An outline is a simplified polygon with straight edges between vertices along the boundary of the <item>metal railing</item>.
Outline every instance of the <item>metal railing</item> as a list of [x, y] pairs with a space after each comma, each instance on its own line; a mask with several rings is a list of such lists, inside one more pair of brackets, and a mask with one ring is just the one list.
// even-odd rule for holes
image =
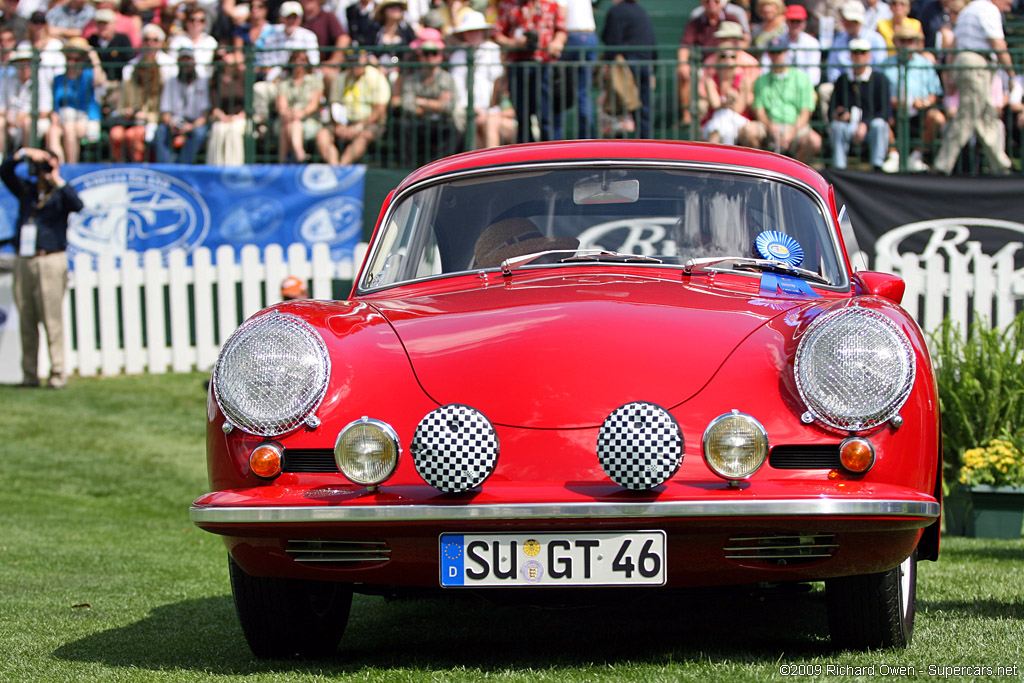
[[[440, 63], [423, 65], [408, 48], [364, 48], [385, 75], [392, 91], [386, 106], [386, 119], [374, 130], [357, 162], [382, 167], [411, 167], [452, 152], [475, 149], [488, 144], [554, 137], [701, 139], [702, 110], [698, 84], [703, 62], [714, 50], [692, 50], [690, 57], [690, 121], [684, 125], [674, 46], [634, 49], [663, 54], [671, 51], [672, 57], [627, 61], [632, 74], [641, 80], [643, 108], [628, 112], [610, 102], [610, 54], [623, 48], [598, 47], [599, 62], [563, 60], [550, 65], [534, 62], [508, 64], [490, 106], [482, 111], [464, 104], [473, 101], [482, 82], [473, 75], [494, 65], [480, 61], [472, 48], [458, 65], [452, 61], [455, 50], [446, 50]], [[231, 134], [241, 136], [244, 163], [270, 163], [296, 159], [281, 155], [281, 119], [276, 114], [277, 85], [263, 78], [267, 70], [277, 68], [287, 77], [288, 63], [267, 60], [267, 52], [248, 48], [244, 53], [243, 85], [234, 106], [245, 113], [245, 124]], [[341, 75], [357, 67], [355, 54], [349, 50], [341, 69], [319, 69], [322, 86], [320, 106], [309, 117], [302, 138], [306, 158], [323, 162], [326, 143], [343, 148], [334, 136], [321, 132], [344, 120], [334, 105]], [[402, 97], [403, 83], [417, 80], [424, 70], [437, 67], [450, 75], [454, 67], [464, 80], [451, 96], [452, 104], [430, 112]], [[97, 136], [81, 139], [80, 162], [111, 162], [110, 129], [117, 116], [117, 103], [123, 100], [126, 80], [111, 80], [101, 98], [105, 108]], [[897, 93], [921, 68], [934, 68], [947, 89], [952, 81], [954, 51], [933, 51], [935, 64], [914, 64], [904, 47], [895, 52], [896, 62], [885, 72], [895, 75]], [[921, 132], [912, 111], [898, 106], [892, 125], [903, 171], [910, 151], [922, 147]], [[1022, 164], [1021, 108], [1019, 101], [1000, 107], [1006, 150], [1018, 172]], [[53, 81], [37, 51], [31, 62], [32, 113], [39, 114], [40, 90]], [[810, 125], [822, 135], [824, 146], [816, 163], [826, 167], [830, 160], [827, 114], [818, 109]], [[215, 103], [226, 97], [226, 81], [221, 75], [229, 66], [218, 62], [211, 65], [210, 96]], [[979, 153], [968, 145], [957, 164], [958, 173], [984, 174]], [[24, 142], [36, 146], [46, 143], [37, 115], [33, 115]], [[515, 102], [536, 101], [539, 109], [533, 117], [516, 116]], [[146, 160], [151, 160], [156, 131], [152, 124], [146, 134]], [[584, 84], [589, 104], [583, 109], [578, 104], [580, 84]], [[1024, 63], [1024, 50], [1011, 50], [1015, 63]], [[929, 144], [926, 152], [933, 153], [941, 141], [941, 134]], [[208, 162], [204, 144], [195, 162]], [[11, 135], [4, 136], [8, 146], [4, 151], [9, 154]], [[994, 73], [1001, 74], [997, 65], [990, 66]], [[850, 163], [858, 163], [855, 149]], [[525, 121], [530, 131], [520, 131]], [[823, 63], [829, 51], [822, 50]]]

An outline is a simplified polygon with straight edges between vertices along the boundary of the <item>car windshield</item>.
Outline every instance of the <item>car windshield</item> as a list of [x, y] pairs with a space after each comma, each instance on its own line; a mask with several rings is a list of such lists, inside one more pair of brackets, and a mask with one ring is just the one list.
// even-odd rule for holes
[[596, 169], [592, 166], [463, 175], [401, 196], [392, 208], [376, 242], [359, 288], [365, 291], [411, 281], [484, 269], [583, 266], [613, 260], [633, 267], [708, 266], [720, 259], [765, 260], [764, 238], [783, 243], [789, 259], [779, 259], [821, 282], [839, 286], [846, 281], [823, 202], [809, 191], [781, 179], [737, 172], [643, 167]]

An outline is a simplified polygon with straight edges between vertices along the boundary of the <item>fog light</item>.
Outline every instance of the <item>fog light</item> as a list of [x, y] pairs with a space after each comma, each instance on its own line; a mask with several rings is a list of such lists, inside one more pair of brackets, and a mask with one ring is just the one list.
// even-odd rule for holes
[[249, 459], [251, 471], [256, 475], [262, 478], [272, 478], [281, 473], [282, 461], [282, 449], [277, 443], [264, 443], [255, 448], [252, 452]]
[[335, 457], [339, 470], [349, 479], [356, 484], [372, 486], [379, 484], [391, 476], [395, 470], [400, 450], [397, 434], [387, 423], [364, 417], [345, 427], [339, 434], [335, 448]]
[[768, 440], [766, 432], [762, 425], [752, 417], [734, 410], [730, 413], [719, 416], [710, 423], [703, 436], [703, 450], [705, 461], [715, 474], [729, 480], [746, 479], [759, 469], [766, 460], [768, 453]]
[[844, 440], [840, 445], [840, 462], [847, 471], [857, 474], [862, 474], [868, 471], [874, 464], [875, 454], [872, 444], [866, 439], [858, 437], [851, 437]]

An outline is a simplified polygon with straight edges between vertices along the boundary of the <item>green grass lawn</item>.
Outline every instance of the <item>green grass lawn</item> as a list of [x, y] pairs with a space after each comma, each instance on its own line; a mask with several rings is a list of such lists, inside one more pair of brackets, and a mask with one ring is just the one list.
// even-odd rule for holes
[[[349, 629], [334, 659], [319, 661], [257, 661], [251, 657], [236, 620], [228, 586], [226, 554], [220, 539], [194, 528], [187, 517], [190, 501], [206, 491], [202, 374], [72, 380], [64, 391], [0, 389], [0, 681], [142, 680], [146, 681], [285, 680], [434, 681], [438, 680], [593, 681], [761, 680], [778, 677], [780, 665], [802, 665], [804, 673], [852, 672], [827, 667], [873, 667], [877, 679], [898, 666], [913, 667], [919, 680], [928, 679], [929, 667], [1018, 665], [1016, 679], [1024, 678], [1024, 541], [987, 541], [946, 537], [940, 562], [920, 564], [917, 625], [913, 647], [905, 652], [849, 653], [830, 649], [820, 590], [792, 595], [738, 591], [651, 598], [594, 609], [541, 610], [484, 603], [469, 599], [387, 601], [357, 596]], [[949, 677], [958, 680], [1010, 680], [983, 675]]]

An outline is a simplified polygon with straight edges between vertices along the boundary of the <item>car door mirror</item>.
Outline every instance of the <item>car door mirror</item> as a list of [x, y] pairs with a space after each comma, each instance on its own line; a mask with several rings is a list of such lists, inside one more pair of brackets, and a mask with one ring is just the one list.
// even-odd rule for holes
[[864, 290], [862, 293], [877, 295], [899, 304], [902, 300], [906, 289], [906, 282], [898, 276], [887, 273], [866, 270], [853, 273], [853, 279], [858, 288]]

